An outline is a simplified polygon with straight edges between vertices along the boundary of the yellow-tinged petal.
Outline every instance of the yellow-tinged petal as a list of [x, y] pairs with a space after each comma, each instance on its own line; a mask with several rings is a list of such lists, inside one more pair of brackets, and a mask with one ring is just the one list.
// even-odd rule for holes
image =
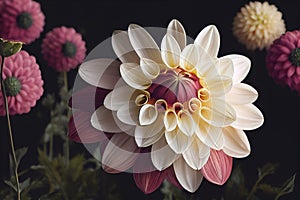
[[166, 111], [164, 115], [164, 123], [166, 130], [166, 131], [170, 131], [174, 130], [177, 126], [177, 116], [175, 111], [170, 109]]
[[180, 62], [180, 57], [181, 51], [180, 47], [175, 39], [172, 35], [168, 34], [166, 34], [163, 38], [161, 44], [161, 53], [162, 59], [166, 65], [172, 68], [175, 68], [179, 66]]
[[191, 115], [188, 111], [184, 110], [182, 110], [177, 113], [178, 118], [178, 126], [181, 131], [186, 135], [188, 136], [192, 136], [194, 134], [195, 128], [195, 124], [193, 119]]
[[191, 71], [195, 69], [195, 67], [198, 63], [199, 57], [199, 53], [197, 48], [196, 45], [192, 44], [186, 46], [183, 50], [180, 55], [180, 66], [184, 69], [188, 71]]
[[214, 126], [220, 127], [224, 127], [229, 125], [233, 123], [236, 119], [236, 113], [234, 108], [229, 104], [224, 101], [226, 100], [220, 99], [215, 98], [210, 101], [211, 105], [209, 107], [205, 106], [201, 107], [200, 111], [200, 115], [203, 120], [210, 124]]

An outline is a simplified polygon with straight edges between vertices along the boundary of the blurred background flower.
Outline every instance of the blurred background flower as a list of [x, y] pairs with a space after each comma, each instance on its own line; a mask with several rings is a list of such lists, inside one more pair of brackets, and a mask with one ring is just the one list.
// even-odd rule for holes
[[286, 85], [292, 89], [300, 93], [300, 33], [299, 29], [294, 31], [289, 31], [287, 32], [279, 38], [275, 40], [268, 51], [266, 58], [266, 64], [270, 75], [276, 82], [281, 84]]
[[45, 22], [45, 17], [41, 10], [39, 3], [31, 0], [2, 0], [1, 4], [0, 21], [1, 26], [0, 27], [0, 37], [11, 40], [21, 41], [27, 44], [31, 43], [39, 37], [43, 29]]
[[282, 14], [275, 5], [270, 5], [267, 1], [263, 3], [256, 1], [248, 4], [241, 8], [240, 12], [235, 16], [233, 23], [233, 33], [239, 41], [245, 45], [247, 49], [251, 50], [268, 48], [275, 39], [285, 32], [285, 24], [282, 18]]
[[81, 34], [77, 33], [74, 28], [69, 28], [62, 26], [63, 27], [58, 27], [47, 33], [45, 38], [43, 39], [42, 48], [42, 53], [44, 58], [50, 67], [52, 67], [56, 70], [60, 72], [64, 71], [68, 71], [75, 68], [84, 60], [86, 51], [85, 43], [82, 38]]
[[[5, 59], [4, 63], [3, 74], [4, 85], [7, 93], [8, 101], [9, 113], [12, 115], [19, 114], [28, 113], [32, 107], [36, 105], [36, 101], [40, 98], [43, 93], [43, 81], [41, 76], [41, 72], [34, 56], [30, 56], [27, 52], [22, 50], [18, 53]], [[0, 92], [0, 115], [5, 115], [5, 113], [2, 96]]]

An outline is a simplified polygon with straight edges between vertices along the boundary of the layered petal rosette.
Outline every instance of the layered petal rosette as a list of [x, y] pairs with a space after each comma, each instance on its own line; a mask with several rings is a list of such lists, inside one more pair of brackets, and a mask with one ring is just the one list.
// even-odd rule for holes
[[[204, 176], [208, 180], [217, 184], [223, 184], [229, 177], [232, 166], [232, 157], [242, 158], [250, 154], [250, 146], [246, 135], [243, 130], [252, 130], [262, 125], [263, 119], [261, 112], [252, 104], [256, 99], [258, 95], [255, 89], [248, 85], [241, 82], [246, 76], [250, 69], [250, 60], [242, 55], [230, 55], [219, 58], [217, 57], [220, 44], [220, 38], [217, 28], [212, 25], [205, 28], [201, 31], [193, 43], [187, 45], [187, 38], [183, 27], [178, 20], [172, 20], [168, 26], [165, 34], [160, 43], [160, 48], [150, 34], [143, 28], [134, 24], [129, 25], [128, 31], [115, 31], [112, 37], [112, 47], [121, 62], [109, 59], [93, 59], [82, 64], [79, 69], [79, 74], [83, 80], [94, 86], [111, 90], [105, 97], [103, 104], [92, 114], [91, 121], [93, 127], [103, 132], [113, 133], [103, 152], [102, 163], [105, 170], [113, 173], [127, 170], [133, 166], [133, 171], [144, 172], [144, 177], [135, 176], [136, 181], [140, 188], [140, 183], [145, 183], [144, 191], [152, 191], [157, 185], [149, 189], [149, 177], [158, 182], [167, 176], [158, 173], [173, 168], [173, 183], [177, 184], [190, 192], [195, 192], [199, 187]], [[146, 166], [138, 164], [143, 154], [143, 149], [148, 149], [150, 164]], [[141, 166], [136, 171], [137, 166]]]

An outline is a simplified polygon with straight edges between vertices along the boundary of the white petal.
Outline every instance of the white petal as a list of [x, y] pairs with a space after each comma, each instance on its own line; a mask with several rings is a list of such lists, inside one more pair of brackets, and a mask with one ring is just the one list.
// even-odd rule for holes
[[157, 63], [163, 63], [161, 59], [160, 51], [159, 48], [154, 40], [148, 32], [143, 28], [135, 24], [131, 24], [128, 29], [128, 33], [130, 41], [137, 54], [138, 54], [140, 58], [147, 58], [153, 60]]
[[103, 106], [100, 106], [93, 114], [91, 118], [91, 122], [93, 127], [99, 130], [106, 132], [115, 133], [126, 132], [133, 128], [132, 127], [132, 126], [125, 124], [118, 120], [117, 116], [112, 111], [107, 109]]
[[121, 63], [120, 69], [121, 75], [125, 82], [130, 86], [137, 89], [144, 89], [148, 88], [151, 84], [151, 80], [146, 77], [138, 64], [134, 63], [123, 63], [122, 65]]
[[195, 125], [194, 121], [192, 117], [188, 111], [180, 110], [182, 111], [179, 111], [177, 115], [178, 115], [178, 126], [181, 131], [186, 135], [188, 136], [192, 136], [194, 133], [195, 129]]
[[112, 37], [112, 46], [114, 50], [114, 51], [118, 57], [122, 62], [123, 63], [139, 63], [139, 58], [135, 51], [134, 50], [129, 40], [128, 34], [126, 31], [122, 31], [118, 30], [116, 31], [114, 31]]
[[172, 35], [166, 34], [162, 40], [161, 45], [161, 53], [162, 59], [166, 65], [172, 68], [179, 66], [181, 49], [174, 37]]
[[218, 150], [222, 149], [224, 144], [224, 140], [222, 130], [220, 127], [213, 126], [200, 119], [198, 122], [198, 125], [195, 132], [200, 140], [205, 144], [211, 148], [214, 149]]
[[106, 108], [116, 111], [117, 110], [125, 104], [129, 102], [131, 100], [134, 95], [136, 91], [137, 90], [128, 86], [123, 86], [114, 89], [106, 96], [103, 103]]
[[232, 127], [226, 127], [222, 129], [224, 138], [224, 146], [223, 151], [228, 155], [232, 157], [238, 158], [242, 158], [248, 156], [250, 153], [250, 145], [248, 139], [246, 135], [243, 130], [236, 129]]
[[123, 104], [117, 112], [117, 116], [120, 121], [126, 124], [133, 125], [137, 125], [139, 124], [139, 120], [138, 118], [140, 110], [140, 106], [139, 108], [134, 101], [130, 101]]
[[183, 154], [183, 157], [188, 165], [195, 170], [200, 170], [204, 165], [207, 161], [209, 157], [210, 153], [210, 148], [199, 140], [197, 137], [194, 137], [192, 144], [189, 147]]
[[140, 110], [139, 117], [139, 121], [141, 125], [149, 125], [153, 123], [157, 118], [158, 116], [158, 112], [155, 106], [150, 104], [147, 104], [143, 106], [142, 107]]
[[216, 67], [217, 67], [219, 74], [219, 75], [227, 77], [232, 78], [234, 73], [233, 61], [231, 59], [224, 57], [220, 57], [222, 58], [217, 59]]
[[170, 109], [166, 111], [164, 117], [164, 123], [166, 130], [166, 131], [170, 131], [174, 130], [177, 126], [177, 116], [175, 112], [175, 111], [172, 110]]
[[163, 118], [162, 115], [159, 115], [154, 123], [150, 124], [151, 125], [140, 126], [136, 126], [135, 131], [135, 138], [138, 145], [138, 146], [143, 147], [144, 147], [143, 142], [146, 142], [147, 139], [152, 140], [158, 137], [159, 134], [161, 137], [162, 132], [165, 130], [162, 118]]
[[234, 85], [228, 94], [226, 94], [226, 99], [229, 103], [234, 104], [240, 105], [243, 104], [248, 104], [252, 103], [257, 99], [258, 95], [257, 91], [252, 87], [249, 85], [242, 83], [238, 83]]
[[179, 45], [181, 50], [186, 46], [186, 34], [184, 28], [180, 22], [178, 20], [174, 19], [169, 23], [167, 30], [167, 33], [173, 36]]
[[183, 188], [190, 192], [195, 192], [199, 187], [203, 179], [203, 177], [200, 171], [199, 170], [195, 170], [188, 166], [184, 159], [181, 156], [173, 165], [175, 174], [177, 179]]
[[[136, 144], [140, 147], [148, 147], [154, 144], [155, 143], [164, 135], [165, 131], [164, 129], [161, 129], [161, 131], [152, 136], [147, 135], [148, 132], [143, 132], [139, 131], [140, 134], [145, 134], [143, 135], [138, 135], [136, 132], [135, 136]], [[150, 125], [150, 126], [154, 126], [152, 125], [154, 124]]]
[[102, 164], [105, 171], [112, 173], [116, 173], [125, 171], [131, 167], [132, 167], [135, 161], [139, 155], [138, 147], [136, 145], [133, 137], [129, 136], [126, 134], [115, 134], [108, 143], [104, 151], [102, 159]]
[[235, 121], [236, 119], [236, 115], [235, 110], [232, 106], [221, 99], [214, 98], [211, 102], [211, 106], [209, 107], [203, 106], [200, 110], [200, 115], [203, 120], [210, 124], [214, 126], [220, 127], [224, 127], [229, 125]]
[[210, 79], [215, 78], [216, 75], [219, 74], [219, 73], [217, 69], [216, 60], [217, 62], [216, 58], [212, 58], [200, 45], [195, 44], [193, 45], [197, 48], [198, 54], [198, 63], [196, 66], [197, 71], [201, 77], [205, 77], [205, 79]]
[[140, 63], [141, 69], [146, 77], [150, 79], [154, 79], [155, 78], [159, 75], [160, 71], [160, 67], [159, 64], [158, 64], [152, 60], [145, 58], [141, 58]]
[[206, 82], [207, 88], [212, 96], [221, 96], [227, 93], [231, 90], [232, 86], [232, 78], [225, 76], [220, 76], [216, 75], [215, 77], [211, 79], [207, 79]]
[[119, 71], [120, 63], [117, 61], [110, 59], [95, 59], [82, 63], [79, 69], [79, 74], [83, 80], [92, 85], [106, 89], [113, 89], [115, 85], [119, 80], [120, 79], [120, 75]]
[[245, 105], [233, 105], [234, 108], [236, 112], [236, 121], [235, 121], [230, 125], [233, 127], [238, 129], [247, 130], [251, 130], [255, 129], [259, 127], [263, 124], [264, 120], [264, 118], [261, 112], [257, 107], [252, 104], [247, 104]]
[[210, 26], [205, 27], [198, 35], [195, 40], [195, 44], [197, 44], [203, 47], [208, 53], [211, 57], [216, 58], [219, 50], [220, 44], [220, 36], [218, 30], [214, 25], [210, 25]]
[[165, 134], [166, 140], [168, 144], [175, 153], [180, 154], [187, 150], [187, 149], [190, 145], [192, 141], [193, 137], [188, 136], [183, 133], [177, 128], [175, 130], [171, 131], [166, 131]]
[[152, 145], [151, 154], [151, 159], [153, 163], [154, 166], [160, 171], [161, 171], [167, 168], [172, 165], [172, 163], [180, 156], [174, 152], [169, 146], [166, 141], [165, 137], [161, 137], [157, 142]]
[[195, 44], [191, 44], [187, 46], [186, 46], [181, 53], [180, 58], [180, 66], [186, 70], [189, 71], [193, 70], [198, 63], [199, 58], [199, 54], [198, 49]]
[[233, 54], [232, 55], [228, 55], [223, 57], [224, 58], [230, 58], [233, 62], [234, 72], [233, 79], [233, 83], [240, 83], [246, 77], [250, 70], [251, 62], [247, 57], [241, 55]]

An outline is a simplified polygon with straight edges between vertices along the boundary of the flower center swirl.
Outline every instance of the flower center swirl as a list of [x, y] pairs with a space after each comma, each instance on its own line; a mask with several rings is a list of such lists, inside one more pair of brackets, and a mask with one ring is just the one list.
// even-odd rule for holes
[[182, 104], [188, 101], [193, 98], [197, 98], [198, 94], [198, 90], [202, 88], [201, 83], [200, 85], [199, 79], [194, 73], [186, 71], [180, 68], [170, 69], [161, 72], [156, 79], [153, 80], [152, 85], [147, 89], [150, 94], [150, 98], [156, 100], [162, 99], [166, 101], [169, 106], [171, 106], [175, 103], [178, 102]]

